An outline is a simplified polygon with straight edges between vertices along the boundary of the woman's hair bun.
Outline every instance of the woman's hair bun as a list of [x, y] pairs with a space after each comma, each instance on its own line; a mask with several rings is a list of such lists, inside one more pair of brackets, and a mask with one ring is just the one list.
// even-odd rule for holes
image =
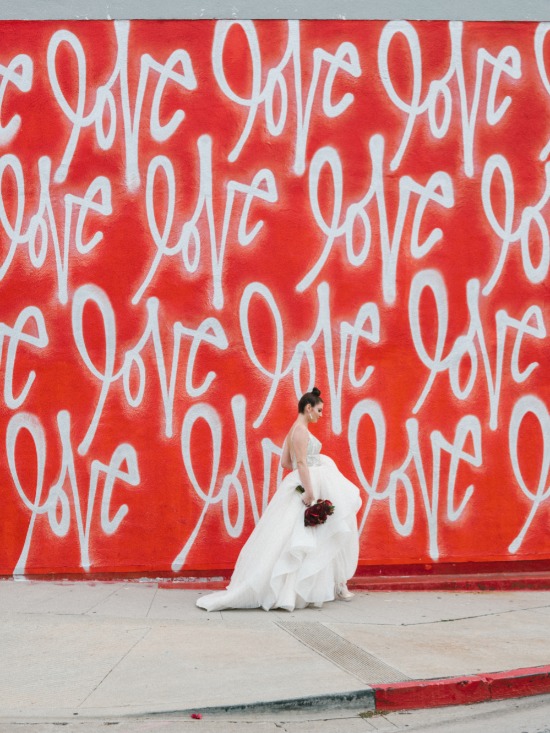
[[299, 413], [303, 413], [307, 405], [309, 405], [313, 408], [318, 404], [323, 402], [320, 390], [315, 386], [311, 391], [304, 394], [300, 399], [298, 405], [298, 409]]

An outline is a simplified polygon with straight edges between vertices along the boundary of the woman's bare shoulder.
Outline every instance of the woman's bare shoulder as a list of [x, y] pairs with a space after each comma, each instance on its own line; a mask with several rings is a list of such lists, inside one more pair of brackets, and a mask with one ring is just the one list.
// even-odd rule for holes
[[308, 440], [309, 432], [306, 426], [300, 423], [295, 423], [292, 427], [289, 433], [293, 441], [303, 442], [304, 440]]

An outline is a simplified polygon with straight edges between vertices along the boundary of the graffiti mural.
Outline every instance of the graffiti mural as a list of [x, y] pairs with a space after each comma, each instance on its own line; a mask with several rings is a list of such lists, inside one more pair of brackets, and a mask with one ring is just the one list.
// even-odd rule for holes
[[99, 573], [192, 574], [229, 570], [281, 477], [280, 450], [299, 395], [316, 384], [324, 392], [325, 418], [316, 431], [326, 451], [362, 490], [360, 567], [548, 559], [550, 555], [550, 417], [548, 272], [550, 267], [550, 24], [340, 21], [231, 21], [3, 22], [0, 55], [0, 410], [1, 574]]

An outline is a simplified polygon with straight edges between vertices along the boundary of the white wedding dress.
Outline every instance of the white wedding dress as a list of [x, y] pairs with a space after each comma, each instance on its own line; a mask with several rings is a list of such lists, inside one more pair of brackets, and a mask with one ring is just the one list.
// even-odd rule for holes
[[313, 604], [334, 600], [337, 586], [352, 577], [357, 567], [359, 546], [356, 515], [361, 505], [359, 489], [341, 474], [333, 460], [320, 453], [321, 443], [310, 433], [307, 448], [307, 460], [315, 499], [329, 499], [335, 506], [334, 512], [323, 525], [304, 527], [304, 507], [301, 494], [295, 488], [301, 483], [294, 456], [290, 453], [294, 469], [283, 479], [271, 501], [240, 552], [228, 589], [200, 597], [196, 604], [205, 610], [214, 611], [231, 608], [281, 608], [290, 611]]

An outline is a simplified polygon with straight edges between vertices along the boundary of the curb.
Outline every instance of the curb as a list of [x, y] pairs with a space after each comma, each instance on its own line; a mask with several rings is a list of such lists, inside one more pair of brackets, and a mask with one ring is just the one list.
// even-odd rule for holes
[[[487, 674], [421, 680], [384, 684], [374, 684], [363, 689], [347, 692], [252, 703], [187, 709], [171, 712], [183, 715], [201, 714], [200, 716], [230, 714], [260, 714], [297, 710], [337, 708], [356, 709], [366, 712], [382, 713], [470, 704], [550, 693], [550, 665], [537, 667], [523, 668]], [[161, 713], [150, 712], [150, 716], [171, 714], [165, 711]]]
[[[373, 687], [366, 687], [362, 689], [341, 693], [327, 694], [279, 700], [250, 703], [236, 704], [170, 711], [174, 714], [183, 715], [199, 714], [203, 716], [233, 713], [249, 713], [253, 714], [274, 713], [281, 711], [314, 709], [318, 711], [330, 708], [343, 707], [347, 709], [358, 709], [364, 711], [374, 711], [375, 707]], [[148, 713], [148, 716], [169, 715], [166, 711], [158, 713], [154, 712]]]
[[546, 572], [534, 573], [518, 573], [509, 572], [505, 573], [466, 574], [418, 576], [392, 576], [374, 577], [356, 576], [348, 584], [351, 589], [367, 591], [446, 591], [450, 592], [465, 591], [503, 591], [526, 590], [537, 591], [550, 590], [550, 573]]
[[[446, 591], [450, 592], [465, 591], [499, 591], [530, 590], [535, 591], [550, 590], [550, 572], [514, 572], [414, 575], [356, 576], [348, 581], [349, 589], [370, 592], [411, 591]], [[212, 591], [226, 589], [231, 575], [224, 576], [163, 579], [154, 579], [160, 589], [187, 590], [205, 590]]]
[[496, 673], [393, 683], [387, 684], [373, 685], [376, 712], [385, 712], [469, 704], [550, 693], [550, 666], [523, 668]]
[[[486, 674], [444, 678], [439, 678], [384, 684], [376, 684], [348, 692], [317, 695], [269, 701], [179, 709], [145, 710], [130, 713], [110, 712], [108, 717], [130, 719], [135, 718], [183, 715], [218, 716], [230, 714], [272, 714], [286, 711], [309, 710], [319, 711], [340, 708], [374, 714], [471, 704], [550, 693], [550, 665]], [[95, 720], [98, 716], [80, 711], [79, 720]], [[15, 720], [21, 717], [10, 712], [7, 716], [0, 711], [0, 721], [6, 719]], [[76, 720], [55, 713], [54, 720]], [[33, 719], [44, 721], [44, 716], [34, 711]]]

